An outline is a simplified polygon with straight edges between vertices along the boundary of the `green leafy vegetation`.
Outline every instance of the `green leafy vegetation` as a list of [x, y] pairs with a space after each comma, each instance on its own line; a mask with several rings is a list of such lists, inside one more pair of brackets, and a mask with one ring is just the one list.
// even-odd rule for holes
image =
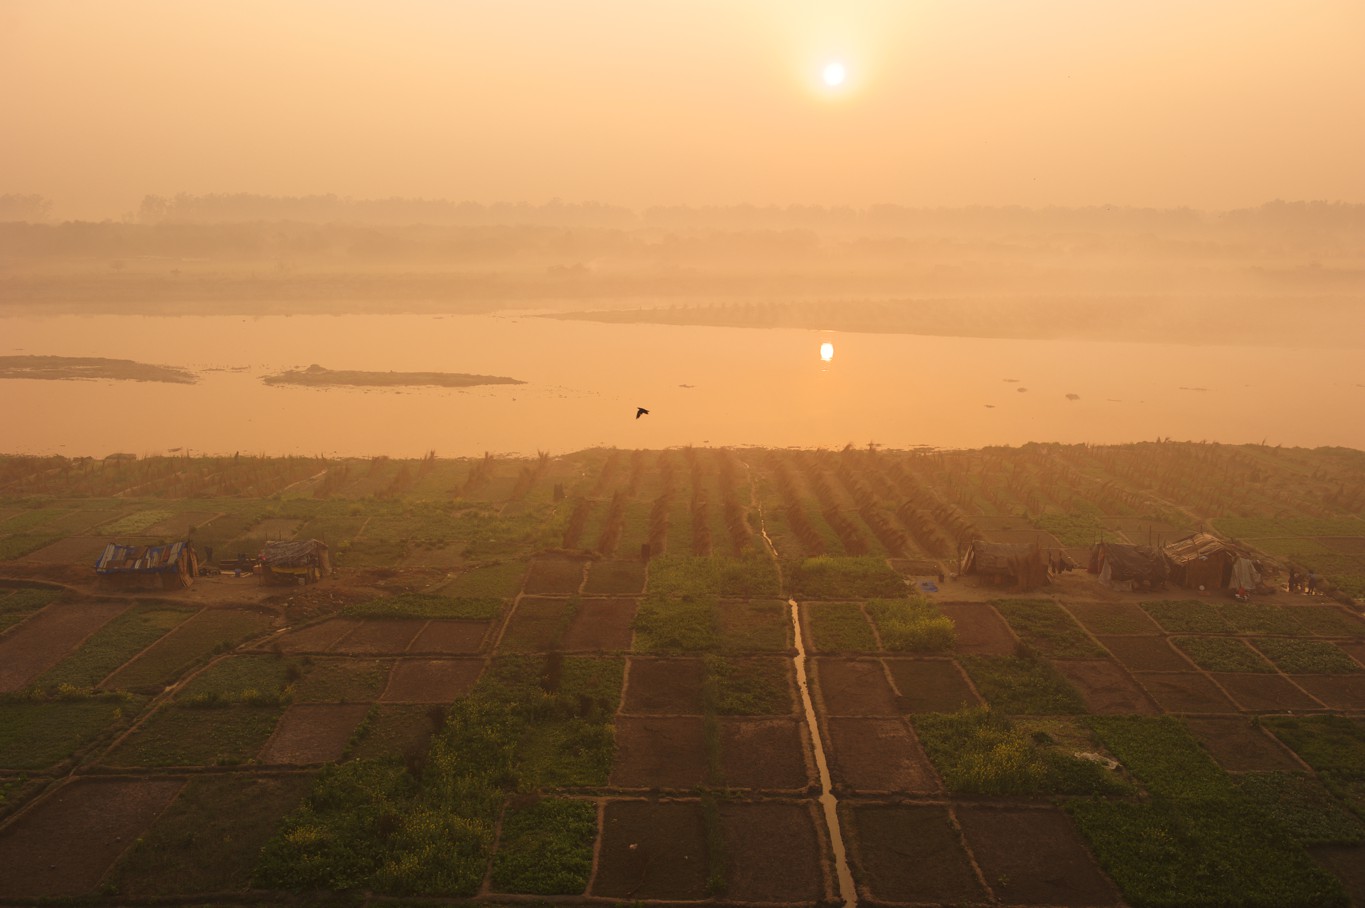
[[8, 588], [0, 587], [0, 633], [12, 625], [20, 622], [56, 599], [61, 593], [57, 590], [30, 588]]
[[936, 653], [950, 650], [956, 641], [955, 623], [921, 595], [906, 599], [879, 599], [870, 601], [866, 606], [875, 624], [884, 648], [892, 652]]
[[651, 595], [681, 598], [701, 598], [710, 596], [737, 599], [775, 597], [781, 593], [776, 565], [766, 556], [755, 554], [740, 558], [713, 558], [669, 555], [653, 559], [649, 564], [647, 590]]
[[239, 765], [254, 759], [274, 730], [283, 710], [271, 704], [236, 705], [210, 710], [171, 705], [157, 710], [104, 760], [108, 765], [118, 767], [203, 766]]
[[1047, 600], [997, 600], [992, 603], [1024, 642], [1046, 656], [1057, 659], [1093, 659], [1104, 658], [1105, 654], [1085, 633], [1070, 615], [1054, 602]]
[[1255, 603], [1225, 603], [1218, 605], [1218, 609], [1225, 619], [1240, 633], [1297, 636], [1304, 634], [1305, 630], [1298, 616], [1299, 610], [1292, 607]]
[[236, 703], [264, 706], [282, 704], [292, 683], [302, 677], [303, 667], [299, 661], [272, 654], [228, 656], [219, 660], [197, 675], [175, 694], [175, 701], [183, 705], [203, 707], [226, 706]]
[[493, 865], [492, 880], [494, 889], [503, 892], [548, 895], [579, 895], [586, 889], [592, 866], [594, 845], [597, 833], [597, 806], [591, 801], [556, 799], [538, 799], [529, 804], [509, 806], [503, 820], [499, 845]]
[[1171, 640], [1200, 667], [1209, 671], [1227, 672], [1271, 673], [1274, 669], [1270, 664], [1240, 639], [1232, 637], [1176, 637]]
[[905, 597], [908, 593], [904, 579], [882, 559], [869, 556], [848, 557], [818, 556], [789, 564], [785, 569], [788, 586], [793, 596], [798, 599], [860, 600], [864, 599]]
[[1339, 716], [1328, 715], [1297, 717], [1267, 717], [1260, 721], [1318, 772], [1346, 780], [1365, 781], [1365, 721]]
[[341, 613], [349, 617], [372, 618], [405, 617], [447, 619], [490, 619], [496, 616], [502, 608], [503, 600], [496, 598], [449, 597], [440, 595], [417, 593], [405, 593], [347, 605]]
[[97, 631], [75, 652], [34, 682], [39, 688], [54, 688], [62, 684], [84, 687], [94, 687], [133, 657], [194, 614], [192, 608], [157, 605], [135, 607], [115, 618]]
[[666, 599], [652, 596], [640, 604], [634, 621], [636, 650], [644, 652], [704, 652], [716, 649], [719, 644], [719, 630], [717, 625], [715, 600], [711, 598]]
[[85, 696], [73, 691], [74, 696], [61, 696], [55, 699], [32, 698], [0, 700], [0, 769], [42, 769], [55, 765], [85, 748], [105, 730], [122, 726], [143, 707], [144, 700], [113, 695]]
[[1339, 844], [1359, 844], [1365, 841], [1365, 824], [1348, 810], [1317, 780], [1303, 774], [1280, 772], [1258, 772], [1239, 775], [1235, 783], [1242, 796], [1264, 815], [1266, 822], [1284, 829], [1301, 845]]
[[1234, 632], [1234, 628], [1215, 607], [1208, 603], [1196, 600], [1145, 602], [1140, 605], [1166, 632], [1174, 634], [1229, 634]]
[[772, 658], [730, 659], [709, 655], [704, 658], [705, 672], [705, 697], [708, 710], [721, 715], [757, 716], [790, 714], [794, 709], [786, 661]]
[[876, 638], [860, 603], [811, 602], [802, 604], [801, 608], [813, 647], [816, 651], [825, 653], [848, 652], [875, 652], [878, 648]]
[[1078, 694], [1048, 661], [1033, 655], [1006, 657], [967, 656], [962, 658], [961, 663], [982, 695], [993, 710], [1006, 715], [1062, 715], [1084, 713], [1084, 706]]
[[1045, 513], [1032, 518], [1033, 525], [1040, 529], [1053, 535], [1064, 546], [1090, 546], [1102, 540], [1107, 532], [1112, 542], [1114, 534], [1103, 526], [1101, 517], [1096, 513], [1088, 510], [1082, 513], [1065, 514]]
[[1363, 668], [1332, 642], [1277, 638], [1263, 638], [1254, 641], [1255, 646], [1282, 671], [1293, 674], [1340, 674], [1361, 672]]
[[302, 657], [297, 662], [302, 668], [303, 676], [294, 682], [290, 693], [295, 702], [368, 702], [378, 698], [387, 684], [392, 664], [392, 660], [337, 657]]

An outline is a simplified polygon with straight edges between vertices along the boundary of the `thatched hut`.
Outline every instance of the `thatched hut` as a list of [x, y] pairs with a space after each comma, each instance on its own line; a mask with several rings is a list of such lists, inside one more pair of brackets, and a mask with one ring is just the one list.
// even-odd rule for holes
[[328, 548], [325, 543], [315, 539], [308, 540], [267, 542], [261, 558], [262, 576], [267, 582], [288, 583], [315, 583], [332, 572]]
[[1235, 549], [1211, 534], [1200, 532], [1165, 545], [1163, 552], [1170, 569], [1170, 577], [1173, 582], [1187, 589], [1213, 590], [1227, 588], [1232, 578], [1233, 566], [1239, 554]]
[[95, 570], [103, 582], [120, 585], [136, 585], [157, 584], [167, 589], [186, 588], [191, 586], [198, 573], [198, 556], [188, 539], [172, 543], [152, 546], [109, 543], [96, 561]]
[[1105, 542], [1099, 542], [1091, 549], [1089, 572], [1095, 574], [1102, 585], [1120, 591], [1164, 589], [1168, 576], [1167, 564], [1161, 552], [1152, 546]]
[[971, 575], [984, 576], [994, 583], [1012, 582], [1017, 589], [1024, 591], [1050, 584], [1050, 560], [1046, 551], [1036, 544], [1020, 543], [998, 543], [976, 540], [969, 545], [961, 559], [959, 573], [964, 576]]

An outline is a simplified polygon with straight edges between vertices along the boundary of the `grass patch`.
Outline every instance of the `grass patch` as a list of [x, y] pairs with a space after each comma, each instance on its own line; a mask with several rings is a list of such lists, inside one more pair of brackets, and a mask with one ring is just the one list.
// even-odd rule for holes
[[791, 714], [793, 708], [791, 691], [784, 660], [769, 658], [741, 659], [726, 659], [716, 656], [706, 656], [705, 661], [705, 694], [707, 711], [723, 715], [756, 716]]
[[878, 599], [870, 601], [867, 606], [884, 648], [889, 651], [926, 653], [945, 652], [952, 648], [956, 640], [955, 624], [924, 597], [916, 596], [908, 599]]
[[141, 707], [143, 700], [108, 696], [55, 700], [23, 699], [0, 701], [0, 767], [19, 770], [42, 769], [52, 766], [80, 751], [107, 729], [122, 724]]
[[499, 843], [492, 870], [492, 881], [495, 891], [547, 895], [575, 895], [583, 893], [587, 886], [592, 867], [593, 851], [597, 833], [597, 805], [590, 801], [543, 799], [524, 806], [510, 806], [504, 816]]
[[528, 570], [528, 563], [521, 561], [509, 561], [475, 567], [461, 573], [440, 589], [441, 593], [455, 598], [484, 599], [512, 599], [519, 593]]
[[406, 593], [393, 596], [383, 597], [365, 602], [348, 605], [342, 611], [343, 616], [361, 618], [383, 618], [400, 617], [450, 619], [490, 619], [497, 616], [503, 605], [503, 600], [498, 598], [450, 597], [432, 594], [414, 593]]
[[1223, 672], [1270, 673], [1274, 671], [1273, 666], [1241, 640], [1234, 637], [1175, 637], [1171, 640], [1181, 649], [1200, 667], [1208, 671]]
[[35, 685], [45, 689], [67, 684], [79, 687], [94, 687], [125, 663], [195, 613], [193, 609], [162, 606], [135, 606], [96, 631], [77, 651], [36, 680]]
[[781, 592], [776, 565], [769, 558], [759, 555], [740, 558], [677, 556], [672, 555], [655, 558], [649, 563], [647, 589], [650, 594], [668, 597], [691, 597], [758, 598], [779, 596]]
[[1365, 825], [1326, 789], [1318, 780], [1298, 773], [1267, 772], [1242, 774], [1236, 778], [1237, 789], [1265, 818], [1267, 822], [1285, 829], [1295, 841], [1302, 845], [1343, 844], [1360, 844], [1365, 841]]
[[881, 598], [900, 598], [909, 595], [904, 579], [883, 560], [872, 556], [849, 557], [818, 556], [789, 564], [786, 569], [787, 583], [794, 598], [849, 600]]
[[312, 781], [312, 777], [299, 775], [256, 778], [237, 775], [219, 776], [194, 777], [145, 835], [141, 836], [112, 872], [107, 887], [110, 893], [135, 898], [211, 892], [239, 891], [248, 887], [260, 848], [269, 839], [285, 814], [297, 807]]
[[950, 714], [926, 714], [917, 716], [913, 722], [921, 742], [949, 789], [956, 794], [1029, 795], [1062, 794], [1109, 794], [1127, 791], [1128, 787], [1117, 775], [1095, 762], [1078, 758], [1056, 747], [1052, 738], [1044, 732], [1030, 734], [1003, 717], [984, 709], [973, 709]]
[[273, 732], [282, 712], [279, 708], [233, 706], [222, 709], [208, 710], [169, 706], [157, 711], [105, 760], [106, 765], [124, 767], [237, 765], [251, 761]]
[[1255, 641], [1255, 646], [1281, 670], [1291, 674], [1343, 674], [1361, 672], [1361, 667], [1337, 646], [1329, 642], [1278, 638], [1264, 638]]
[[1315, 770], [1343, 779], [1365, 782], [1365, 722], [1341, 716], [1329, 716], [1305, 717], [1268, 717], [1260, 721]]
[[1145, 602], [1140, 605], [1166, 632], [1176, 634], [1230, 634], [1235, 630], [1218, 609], [1208, 603], [1196, 600]]
[[992, 603], [1023, 641], [1050, 658], [1063, 659], [1105, 659], [1105, 654], [1085, 633], [1070, 615], [1058, 605], [1048, 600], [997, 600]]
[[1006, 715], [1063, 715], [1084, 713], [1084, 705], [1076, 692], [1048, 661], [1033, 655], [1004, 657], [966, 656], [960, 661], [979, 691], [993, 710]]
[[868, 619], [858, 603], [815, 602], [801, 604], [814, 651], [825, 653], [852, 652], [874, 652], [878, 650], [876, 639]]

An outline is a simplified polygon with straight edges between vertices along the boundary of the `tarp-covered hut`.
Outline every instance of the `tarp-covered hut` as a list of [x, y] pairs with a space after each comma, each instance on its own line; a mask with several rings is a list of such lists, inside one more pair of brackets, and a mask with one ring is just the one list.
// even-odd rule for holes
[[1099, 542], [1091, 550], [1089, 572], [1096, 574], [1101, 585], [1120, 591], [1163, 589], [1168, 576], [1167, 564], [1161, 552], [1152, 546], [1105, 542]]
[[332, 569], [327, 544], [315, 539], [308, 540], [267, 542], [261, 558], [263, 576], [267, 581], [282, 582], [302, 582], [313, 583], [330, 574]]
[[962, 557], [959, 574], [985, 576], [996, 582], [1012, 581], [1022, 591], [1050, 584], [1049, 559], [1047, 551], [1035, 544], [1019, 543], [997, 543], [978, 540], [971, 543]]
[[191, 586], [198, 573], [198, 560], [196, 552], [188, 539], [167, 544], [152, 546], [109, 543], [97, 560], [95, 567], [97, 575], [109, 582], [124, 584], [136, 584], [140, 582], [159, 582], [164, 588], [182, 588]]
[[1213, 590], [1227, 588], [1232, 578], [1232, 570], [1239, 553], [1221, 540], [1211, 534], [1200, 532], [1165, 545], [1163, 552], [1169, 565], [1170, 579], [1184, 588]]

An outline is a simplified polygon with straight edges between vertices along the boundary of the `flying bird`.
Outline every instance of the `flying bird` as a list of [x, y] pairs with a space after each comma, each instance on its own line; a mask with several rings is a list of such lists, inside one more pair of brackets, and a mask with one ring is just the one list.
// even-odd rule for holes
[[636, 419], [639, 420], [640, 416], [649, 414], [650, 411], [648, 409], [641, 407], [637, 407]]

